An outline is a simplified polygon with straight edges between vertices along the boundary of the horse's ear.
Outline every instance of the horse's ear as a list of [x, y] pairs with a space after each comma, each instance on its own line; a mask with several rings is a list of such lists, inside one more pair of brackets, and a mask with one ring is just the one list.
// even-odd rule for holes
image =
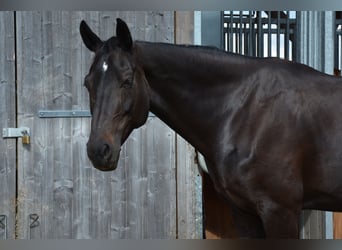
[[128, 27], [127, 25], [122, 19], [118, 18], [117, 19], [116, 34], [119, 41], [120, 47], [122, 47], [124, 50], [131, 51], [133, 44], [132, 38]]
[[80, 33], [83, 41], [87, 48], [91, 51], [95, 52], [101, 46], [103, 42], [101, 40], [90, 28], [84, 20], [82, 20], [80, 26]]

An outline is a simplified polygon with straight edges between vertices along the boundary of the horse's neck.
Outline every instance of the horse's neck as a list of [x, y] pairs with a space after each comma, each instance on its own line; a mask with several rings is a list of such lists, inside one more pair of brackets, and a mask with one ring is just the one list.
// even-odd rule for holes
[[[229, 73], [229, 68], [222, 70], [223, 65], [220, 65], [219, 56], [215, 60], [215, 55], [208, 55], [211, 53], [204, 50], [158, 44], [148, 43], [138, 43], [141, 61], [150, 90], [151, 98], [151, 111], [179, 134], [187, 140], [204, 154], [213, 142], [213, 138], [217, 135], [217, 130], [220, 124], [214, 120], [218, 114], [214, 112], [222, 107], [217, 107], [228, 97], [226, 92], [229, 87], [229, 79], [234, 78], [233, 74], [236, 74], [236, 67]], [[214, 51], [213, 54], [218, 53]]]

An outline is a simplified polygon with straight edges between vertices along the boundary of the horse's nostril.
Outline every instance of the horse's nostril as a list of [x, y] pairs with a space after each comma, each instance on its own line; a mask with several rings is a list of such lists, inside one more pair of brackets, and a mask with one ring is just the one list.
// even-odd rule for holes
[[110, 157], [110, 146], [108, 144], [104, 144], [101, 151], [102, 156], [107, 159]]

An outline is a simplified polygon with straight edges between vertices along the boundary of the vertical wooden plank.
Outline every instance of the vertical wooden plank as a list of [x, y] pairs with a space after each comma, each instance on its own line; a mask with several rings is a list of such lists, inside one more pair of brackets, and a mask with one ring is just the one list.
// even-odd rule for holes
[[[177, 236], [176, 189], [176, 180], [175, 139], [175, 132], [168, 127], [156, 117], [152, 117], [146, 125], [145, 144], [142, 145], [147, 162], [148, 183], [147, 196], [149, 201], [148, 208], [148, 217], [145, 219], [152, 231], [152, 235], [146, 230], [144, 238], [152, 238], [161, 239], [159, 238], [175, 239]], [[155, 42], [159, 42], [174, 43], [174, 13], [171, 11], [164, 11], [162, 12], [148, 12], [146, 25], [145, 27], [146, 31], [145, 40]]]
[[177, 135], [176, 145], [177, 147], [177, 207], [178, 237], [180, 239], [199, 239], [203, 238], [203, 223], [202, 200], [202, 177], [199, 172], [198, 166], [195, 162], [196, 155], [195, 154], [195, 149], [181, 137]]
[[[74, 151], [73, 158], [74, 174], [75, 192], [73, 200], [73, 238], [81, 239], [84, 238], [107, 238], [109, 231], [108, 224], [110, 220], [110, 215], [111, 202], [109, 189], [110, 185], [109, 176], [93, 168], [87, 156], [86, 150], [86, 146], [90, 129], [90, 119], [83, 118], [81, 119], [72, 119], [74, 132], [73, 139]], [[73, 109], [89, 109], [88, 93], [83, 86], [83, 81], [84, 77], [88, 72], [93, 56], [83, 44], [79, 32], [79, 25], [82, 19], [86, 19], [91, 27], [97, 32], [101, 34], [100, 23], [100, 12], [74, 12], [70, 14], [72, 17], [71, 24], [73, 36], [73, 40], [72, 51], [78, 51], [70, 62], [75, 65], [79, 65], [77, 68], [77, 74], [72, 78], [78, 80], [73, 82], [74, 88], [73, 95], [74, 98]]]
[[[104, 39], [114, 35], [117, 16], [127, 20], [133, 32], [133, 37], [137, 39], [136, 33], [150, 41], [169, 41], [173, 39], [173, 12], [38, 12], [19, 12], [17, 25], [18, 45], [18, 96], [19, 124], [31, 127], [31, 145], [27, 147], [20, 146], [18, 155], [19, 173], [19, 238], [176, 238], [175, 155], [174, 135], [158, 118], [151, 118], [151, 128], [147, 127], [135, 131], [135, 136], [128, 140], [122, 151], [125, 155], [120, 162], [118, 170], [109, 174], [93, 169], [86, 155], [86, 143], [88, 138], [90, 118], [41, 119], [37, 117], [37, 110], [42, 109], [88, 109], [88, 95], [82, 83], [91, 63], [92, 54], [83, 46], [78, 30], [81, 19], [87, 20], [91, 27]], [[155, 147], [160, 151], [155, 154], [148, 149]]]
[[[298, 43], [297, 48], [299, 62], [306, 64], [318, 70], [331, 74], [333, 73], [333, 67], [331, 58], [333, 58], [333, 49], [331, 49], [333, 38], [331, 20], [332, 12], [308, 11], [302, 11], [297, 13], [297, 21], [300, 22]], [[301, 216], [302, 226], [300, 234], [301, 238], [308, 239], [313, 239], [324, 238], [327, 236], [327, 232], [331, 232], [331, 228], [326, 228], [326, 211], [308, 210], [307, 211], [303, 211]], [[325, 58], [330, 58], [329, 60], [325, 60]]]
[[[16, 127], [15, 100], [15, 46], [14, 23], [14, 12], [0, 12], [0, 66], [0, 129], [10, 127]], [[16, 195], [16, 139], [3, 139], [1, 136], [0, 141], [0, 239], [11, 239], [15, 238], [15, 217]]]
[[[79, 239], [84, 238], [92, 238], [91, 231], [93, 227], [91, 223], [92, 203], [92, 189], [93, 188], [92, 174], [95, 170], [88, 159], [86, 152], [86, 146], [90, 129], [90, 119], [84, 118], [80, 119], [72, 119], [74, 132], [73, 145], [73, 157], [75, 193], [73, 203], [73, 238]], [[87, 91], [83, 86], [83, 81], [84, 77], [88, 72], [92, 59], [92, 55], [84, 45], [80, 38], [79, 29], [79, 25], [82, 19], [86, 19], [86, 17], [91, 16], [91, 19], [97, 20], [98, 12], [73, 12], [71, 22], [73, 43], [71, 44], [74, 56], [72, 56], [71, 63], [75, 67], [73, 72], [70, 72], [72, 75], [74, 89], [72, 93], [73, 99], [73, 109], [89, 109], [89, 100]]]
[[[118, 169], [111, 173], [104, 173], [91, 168], [89, 172], [89, 189], [90, 201], [89, 213], [85, 214], [89, 221], [89, 230], [85, 229], [90, 238], [161, 238], [169, 237], [171, 230], [158, 230], [151, 227], [160, 222], [161, 217], [155, 214], [147, 220], [146, 215], [150, 210], [147, 208], [153, 204], [153, 200], [147, 202], [145, 198], [148, 193], [150, 193], [154, 196], [155, 190], [149, 191], [148, 184], [152, 176], [148, 175], [146, 166], [142, 160], [145, 156], [145, 152], [141, 146], [144, 142], [143, 129], [138, 129], [130, 138], [123, 147]], [[145, 39], [146, 34], [146, 30], [166, 29], [171, 30], [168, 25], [172, 24], [172, 16], [167, 12], [158, 15], [153, 13], [141, 12], [87, 12], [82, 16], [102, 39], [106, 39], [114, 35], [116, 24], [116, 18], [121, 17], [127, 22], [131, 30], [134, 39]], [[170, 197], [176, 186], [169, 181], [163, 184], [167, 187], [165, 192], [160, 194], [160, 196]], [[149, 15], [153, 15], [153, 18], [160, 18], [159, 24], [168, 23], [160, 28], [157, 24], [147, 28], [148, 24], [146, 23]], [[90, 66], [92, 54], [86, 50], [86, 60], [88, 64], [87, 69]], [[151, 32], [152, 40], [164, 41], [158, 37], [159, 32]], [[164, 167], [172, 170], [172, 163], [158, 169], [157, 173], [162, 172]], [[175, 209], [172, 215], [169, 219], [175, 222]], [[172, 205], [172, 198], [167, 202]], [[136, 34], [141, 31], [140, 36]]]
[[175, 133], [158, 119], [154, 117], [150, 117], [145, 125], [140, 129], [135, 131], [129, 138], [125, 146], [121, 166], [122, 174], [125, 178], [125, 182], [121, 185], [121, 196], [124, 200], [122, 204], [122, 208], [125, 212], [126, 216], [122, 219], [120, 237], [134, 239], [172, 239], [176, 238], [176, 198], [175, 149]]
[[[18, 37], [18, 125], [31, 127], [31, 145], [27, 146], [19, 145], [18, 152], [19, 194], [20, 204], [19, 209], [20, 227], [19, 232], [20, 238], [70, 238], [71, 234], [73, 179], [71, 140], [71, 119], [54, 119], [46, 120], [40, 119], [37, 115], [38, 109], [72, 109], [72, 82], [68, 73], [73, 71], [68, 59], [72, 54], [69, 44], [72, 44], [69, 30], [64, 29], [68, 26], [62, 22], [68, 22], [62, 12], [38, 12], [19, 12], [17, 25]], [[36, 215], [40, 218], [36, 221], [32, 216]]]
[[[33, 103], [43, 101], [43, 97], [38, 91], [42, 88], [34, 83], [40, 82], [40, 77], [42, 76], [41, 57], [37, 52], [37, 48], [41, 48], [41, 40], [34, 41], [34, 34], [39, 31], [40, 26], [40, 22], [34, 21], [40, 18], [36, 15], [26, 15], [29, 17], [25, 19], [25, 13], [17, 12], [17, 45], [18, 90], [18, 125], [26, 126], [33, 129], [33, 119], [34, 115], [32, 110], [28, 110]], [[40, 179], [35, 177], [35, 173], [39, 174], [42, 164], [42, 160], [36, 162], [32, 159], [33, 154], [29, 154], [32, 146], [24, 147], [20, 146], [20, 152], [18, 156], [18, 238], [28, 238], [29, 233], [29, 214], [38, 213], [38, 207], [40, 200], [35, 197], [34, 189], [39, 189]], [[34, 140], [39, 140], [36, 129], [31, 132], [31, 143], [36, 144]], [[32, 26], [25, 25], [26, 22]], [[25, 80], [26, 84], [22, 84]], [[23, 122], [22, 118], [26, 119]], [[35, 93], [37, 90], [37, 96]]]
[[342, 239], [342, 213], [340, 212], [334, 212], [333, 215], [333, 226], [334, 224], [333, 237], [335, 239]]
[[[112, 188], [112, 198], [113, 204], [112, 208], [111, 237], [116, 238], [144, 239], [153, 238], [176, 238], [176, 203], [175, 148], [174, 141], [175, 133], [156, 117], [150, 117], [146, 125], [141, 128], [134, 131], [125, 144], [122, 151], [118, 169], [113, 174], [111, 178]], [[173, 36], [173, 17], [172, 12], [120, 12], [118, 16], [125, 20], [131, 29], [133, 39], [164, 42], [171, 40]]]
[[301, 214], [301, 216], [300, 221], [301, 219], [300, 238], [303, 239], [324, 239], [324, 226], [325, 224], [324, 215], [322, 211], [312, 210], [303, 210]]
[[[90, 207], [89, 186], [89, 180], [91, 166], [86, 156], [85, 147], [89, 131], [89, 118], [79, 119], [42, 119], [37, 116], [38, 109], [88, 109], [88, 95], [82, 84], [83, 78], [89, 67], [84, 59], [86, 50], [82, 48], [78, 28], [82, 16], [75, 12], [48, 12], [19, 12], [17, 25], [18, 35], [18, 98], [19, 124], [31, 127], [31, 145], [27, 147], [20, 146], [18, 155], [19, 173], [19, 194], [20, 204], [19, 215], [20, 219], [19, 234], [21, 238], [89, 238], [88, 231], [90, 227], [84, 217], [87, 213], [87, 206]], [[34, 225], [29, 216], [36, 214], [40, 217]]]
[[[198, 171], [198, 167], [195, 161], [195, 149], [180, 136], [178, 134], [176, 138], [177, 156], [177, 206], [178, 216], [177, 220], [178, 224], [178, 238], [183, 239], [196, 239], [203, 237], [202, 212], [202, 189], [201, 177]], [[180, 44], [194, 44], [194, 12], [190, 11], [175, 11], [175, 43]]]

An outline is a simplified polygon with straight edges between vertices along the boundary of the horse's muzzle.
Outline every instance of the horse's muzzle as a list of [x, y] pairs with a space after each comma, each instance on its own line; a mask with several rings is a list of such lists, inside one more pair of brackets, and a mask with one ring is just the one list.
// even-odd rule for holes
[[87, 152], [88, 156], [92, 163], [94, 167], [102, 171], [112, 171], [116, 169], [118, 164], [121, 148], [120, 146], [118, 147], [104, 143], [100, 144], [100, 143], [95, 144], [88, 142], [87, 145]]

